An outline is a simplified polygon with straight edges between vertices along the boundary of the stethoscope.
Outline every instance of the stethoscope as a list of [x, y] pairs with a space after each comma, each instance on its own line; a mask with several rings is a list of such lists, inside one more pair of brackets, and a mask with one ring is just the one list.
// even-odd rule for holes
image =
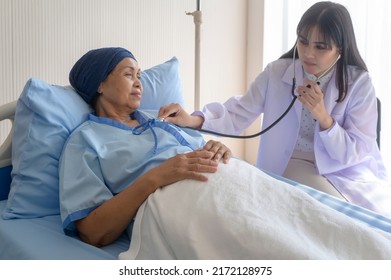
[[200, 132], [214, 135], [224, 137], [240, 139], [245, 139], [254, 138], [259, 136], [267, 132], [282, 120], [292, 108], [297, 98], [297, 97], [294, 92], [296, 87], [296, 73], [295, 69], [296, 53], [296, 46], [295, 44], [293, 55], [293, 74], [292, 81], [291, 94], [293, 98], [291, 102], [287, 108], [274, 122], [264, 129], [254, 134], [248, 135], [233, 135], [229, 134], [221, 133], [214, 131], [203, 129], [193, 129]]
[[[297, 99], [297, 95], [295, 94], [296, 82], [296, 56], [297, 44], [295, 44], [293, 52], [293, 72], [291, 92], [292, 97], [292, 101], [283, 113], [274, 122], [264, 129], [254, 134], [248, 135], [235, 135], [227, 134], [209, 130], [198, 128], [189, 128], [200, 132], [214, 135], [224, 137], [241, 139], [245, 139], [254, 138], [259, 136], [267, 132], [282, 120], [286, 116], [293, 106]], [[316, 79], [315, 83], [316, 82], [326, 75], [334, 66], [338, 61], [340, 56], [339, 54], [334, 63]], [[306, 86], [309, 87], [309, 85]], [[185, 127], [188, 128], [190, 127]]]

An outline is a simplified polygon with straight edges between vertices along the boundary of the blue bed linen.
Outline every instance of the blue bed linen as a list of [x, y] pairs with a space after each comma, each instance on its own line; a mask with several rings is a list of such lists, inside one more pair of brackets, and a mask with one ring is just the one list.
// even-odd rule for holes
[[[97, 248], [89, 245], [75, 238], [67, 236], [63, 233], [61, 222], [60, 215], [54, 215], [41, 218], [27, 219], [17, 219], [5, 220], [0, 217], [0, 259], [13, 260], [21, 259], [26, 260], [34, 259], [39, 260], [108, 260], [118, 259], [119, 252], [126, 251], [129, 247], [129, 240], [125, 234], [119, 238], [116, 242], [102, 248]], [[6, 204], [6, 199], [0, 202], [0, 211], [3, 210]]]
[[[31, 259], [48, 260], [56, 259], [65, 260], [70, 259], [74, 260], [85, 259], [116, 259], [119, 253], [127, 250], [129, 245], [129, 239], [124, 235], [114, 243], [99, 249], [84, 243], [75, 238], [67, 236], [62, 232], [61, 220], [59, 215], [55, 215], [42, 218], [28, 219], [18, 219], [4, 220], [0, 217], [0, 259], [6, 259], [10, 260], [21, 259]], [[385, 217], [363, 208], [346, 202], [323, 193], [309, 187], [273, 174], [267, 173], [271, 176], [286, 182], [295, 187], [298, 188], [324, 204], [372, 227], [386, 231], [391, 233], [391, 219]], [[0, 213], [6, 205], [6, 199], [0, 202]]]
[[352, 218], [362, 222], [372, 227], [380, 229], [387, 232], [391, 232], [391, 219], [372, 211], [356, 205], [347, 202], [327, 194], [305, 185], [299, 183], [265, 171], [267, 173], [271, 176], [277, 179], [284, 181], [297, 188], [305, 192], [317, 200], [330, 207]]

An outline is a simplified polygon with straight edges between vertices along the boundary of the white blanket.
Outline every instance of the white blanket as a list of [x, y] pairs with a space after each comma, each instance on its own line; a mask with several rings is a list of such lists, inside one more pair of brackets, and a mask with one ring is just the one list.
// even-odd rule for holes
[[391, 235], [363, 224], [322, 204], [303, 192], [262, 172], [249, 164], [232, 158], [228, 165], [221, 163], [217, 173], [208, 175], [209, 179], [207, 183], [188, 180], [178, 182], [157, 191], [148, 198], [138, 211], [133, 229], [131, 244], [129, 250], [120, 254], [119, 259], [391, 259]]

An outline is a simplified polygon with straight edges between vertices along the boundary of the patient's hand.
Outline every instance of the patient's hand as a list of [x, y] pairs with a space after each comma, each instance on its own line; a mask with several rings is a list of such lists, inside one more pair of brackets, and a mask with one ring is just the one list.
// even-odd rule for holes
[[149, 182], [148, 186], [154, 186], [155, 189], [186, 179], [191, 179], [201, 181], [207, 181], [208, 177], [204, 173], [216, 173], [218, 166], [218, 162], [212, 159], [213, 157], [213, 153], [204, 149], [200, 149], [188, 153], [180, 154], [168, 159], [161, 164], [148, 171], [143, 177], [148, 177]]
[[213, 155], [211, 159], [217, 161], [223, 160], [223, 163], [228, 163], [228, 162], [232, 155], [232, 153], [230, 149], [222, 143], [218, 141], [210, 140], [209, 140], [205, 146], [201, 149], [209, 151], [213, 153]]

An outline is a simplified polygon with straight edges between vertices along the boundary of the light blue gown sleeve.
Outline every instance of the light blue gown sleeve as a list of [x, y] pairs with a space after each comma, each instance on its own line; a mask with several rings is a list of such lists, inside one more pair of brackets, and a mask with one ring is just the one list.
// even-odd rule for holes
[[61, 216], [63, 223], [63, 228], [68, 235], [76, 231], [74, 221], [84, 218], [92, 211], [106, 200], [110, 199], [113, 195], [110, 190], [105, 184], [102, 174], [97, 154], [88, 144], [80, 130], [72, 135], [66, 144], [60, 162], [60, 204]]

